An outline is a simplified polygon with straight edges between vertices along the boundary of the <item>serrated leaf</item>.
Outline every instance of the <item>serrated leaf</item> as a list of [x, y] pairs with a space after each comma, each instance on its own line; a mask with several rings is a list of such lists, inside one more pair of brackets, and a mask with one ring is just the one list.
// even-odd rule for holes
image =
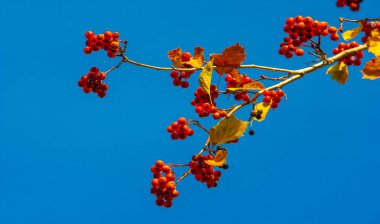
[[214, 60], [214, 65], [217, 66], [231, 66], [228, 68], [215, 68], [219, 75], [223, 75], [223, 74], [231, 72], [234, 68], [235, 67], [239, 67], [246, 57], [246, 54], [244, 48], [238, 43], [234, 45], [227, 48], [223, 50], [222, 54], [215, 54], [211, 55], [210, 59], [213, 58]]
[[342, 62], [340, 62], [328, 68], [326, 74], [330, 74], [333, 80], [335, 80], [339, 83], [341, 84], [345, 84], [348, 79], [348, 70], [346, 64]]
[[210, 97], [210, 88], [212, 75], [213, 65], [213, 60], [210, 60], [204, 67], [202, 70], [198, 79], [200, 86], [204, 92], [206, 92]]
[[211, 128], [209, 133], [210, 135], [210, 142], [215, 145], [224, 143], [238, 138], [242, 136], [245, 131], [247, 127], [249, 122], [239, 120], [233, 115], [232, 117], [221, 120], [218, 124]]
[[361, 31], [363, 27], [361, 23], [359, 23], [359, 27], [345, 31], [342, 35], [343, 39], [347, 41], [352, 39], [356, 37]]
[[199, 68], [201, 68], [203, 64], [204, 60], [204, 49], [200, 47], [196, 47], [194, 50], [194, 55], [190, 60], [190, 61], [183, 63], [192, 67]]
[[178, 58], [180, 58], [182, 52], [180, 48], [176, 48], [176, 49], [171, 50], [168, 52], [168, 56], [170, 60], [174, 61]]
[[368, 46], [368, 51], [372, 53], [377, 57], [379, 57], [380, 55], [380, 33], [379, 29], [374, 29], [371, 33], [371, 34], [368, 38], [367, 44], [369, 47]]
[[213, 160], [205, 160], [204, 162], [209, 165], [214, 166], [219, 166], [217, 167], [223, 166], [226, 162], [227, 154], [227, 150], [218, 150], [216, 153], [216, 154]]
[[233, 88], [226, 88], [230, 91], [240, 91], [257, 90], [261, 90], [265, 89], [264, 85], [261, 83], [257, 81], [252, 81], [254, 82], [248, 83], [246, 84], [241, 87]]
[[362, 71], [361, 71], [363, 74], [363, 79], [367, 79], [374, 80], [380, 78], [380, 57], [378, 57], [373, 59], [372, 59], [366, 63]]
[[256, 113], [260, 110], [262, 111], [261, 115], [261, 119], [256, 119], [258, 118], [254, 117], [254, 120], [261, 122], [264, 121], [269, 111], [270, 107], [270, 103], [266, 104], [263, 101], [262, 103], [256, 104], [254, 109], [254, 113], [255, 111]]

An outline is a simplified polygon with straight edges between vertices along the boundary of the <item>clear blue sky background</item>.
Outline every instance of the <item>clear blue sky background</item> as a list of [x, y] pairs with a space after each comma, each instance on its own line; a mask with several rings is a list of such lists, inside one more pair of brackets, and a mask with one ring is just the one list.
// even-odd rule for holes
[[[284, 88], [289, 98], [261, 124], [255, 124], [256, 135], [243, 137], [237, 145], [231, 145], [228, 161], [231, 168], [224, 172], [217, 188], [211, 189], [189, 177], [178, 186], [180, 193], [171, 210], [155, 206], [155, 198], [149, 193], [151, 178], [150, 167], [157, 159], [177, 163], [187, 162], [200, 148], [207, 136], [197, 129], [195, 135], [185, 141], [172, 141], [165, 130], [168, 124], [179, 117], [198, 118], [189, 104], [197, 83], [195, 74], [191, 80], [191, 88], [187, 90], [173, 87], [168, 72], [159, 72], [127, 65], [111, 74], [106, 81], [110, 87], [106, 98], [100, 99], [93, 94], [85, 95], [77, 85], [77, 80], [94, 65], [105, 71], [118, 61], [107, 58], [103, 52], [90, 55], [83, 55], [85, 30], [92, 30], [97, 33], [107, 30], [118, 31], [122, 39], [129, 40], [128, 55], [134, 60], [159, 65], [171, 65], [166, 55], [168, 50], [179, 47], [191, 52], [196, 45], [206, 47], [206, 54], [220, 52], [226, 47], [240, 41], [248, 53], [246, 62], [289, 68], [303, 68], [312, 58], [306, 57], [287, 60], [276, 53], [284, 35], [282, 29], [285, 19], [290, 16], [306, 15], [338, 25], [338, 16], [352, 18], [379, 17], [379, 0], [365, 0], [359, 13], [353, 13], [347, 8], [335, 8], [335, 0], [301, 1], [199, 1], [44, 1], [0, 0], [0, 45], [0, 224], [59, 224], [184, 223], [252, 223], [269, 224], [286, 223], [297, 224], [380, 223], [380, 161], [379, 110], [380, 81], [362, 80], [359, 68], [350, 67], [350, 79], [346, 85], [340, 85], [326, 76], [324, 68]], [[252, 70], [247, 72], [251, 76], [275, 74]], [[330, 50], [337, 44], [326, 41], [322, 46]], [[205, 119], [204, 125], [210, 127], [216, 123], [211, 119]], [[240, 118], [246, 118], [246, 114], [239, 113]], [[186, 171], [179, 169], [178, 174]], [[366, 55], [366, 60], [373, 56]]]

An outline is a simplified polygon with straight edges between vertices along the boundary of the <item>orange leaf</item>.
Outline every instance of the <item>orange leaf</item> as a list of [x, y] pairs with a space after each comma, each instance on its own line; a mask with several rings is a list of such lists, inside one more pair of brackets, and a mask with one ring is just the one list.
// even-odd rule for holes
[[362, 71], [361, 71], [363, 74], [363, 79], [367, 79], [374, 80], [378, 78], [380, 78], [380, 57], [379, 57], [372, 59], [366, 63]]
[[233, 88], [226, 88], [230, 91], [237, 91], [241, 90], [239, 91], [255, 90], [261, 90], [265, 89], [264, 85], [261, 83], [257, 81], [252, 81], [254, 82], [248, 83], [246, 84], [241, 87]]
[[178, 58], [180, 58], [182, 52], [180, 48], [176, 48], [176, 49], [171, 50], [168, 52], [168, 56], [170, 60], [174, 61]]
[[238, 43], [234, 45], [227, 48], [223, 50], [222, 54], [215, 54], [211, 55], [211, 58], [214, 58], [214, 65], [217, 66], [232, 66], [229, 68], [215, 68], [215, 69], [219, 74], [220, 75], [231, 72], [234, 68], [235, 67], [239, 67], [246, 57], [246, 54], [244, 48]]

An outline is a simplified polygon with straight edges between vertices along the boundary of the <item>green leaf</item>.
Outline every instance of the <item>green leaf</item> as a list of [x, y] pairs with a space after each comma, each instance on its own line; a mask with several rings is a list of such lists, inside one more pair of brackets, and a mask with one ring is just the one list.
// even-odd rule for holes
[[238, 138], [242, 136], [245, 131], [247, 127], [249, 122], [239, 120], [233, 115], [232, 117], [223, 119], [216, 125], [210, 129], [210, 142], [215, 145], [224, 143]]

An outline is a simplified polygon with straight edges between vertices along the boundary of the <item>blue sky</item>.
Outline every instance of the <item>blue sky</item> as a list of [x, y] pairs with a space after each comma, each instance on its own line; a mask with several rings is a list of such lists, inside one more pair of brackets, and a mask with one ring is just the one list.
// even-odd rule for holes
[[[290, 16], [303, 15], [338, 25], [338, 16], [350, 18], [378, 17], [379, 1], [365, 0], [359, 13], [335, 7], [335, 1], [328, 0], [312, 1], [206, 1], [72, 1], [62, 2], [1, 0], [0, 5], [0, 24], [2, 28], [0, 58], [0, 210], [0, 223], [9, 224], [88, 223], [95, 224], [197, 222], [229, 223], [234, 222], [270, 224], [275, 223], [335, 223], [380, 223], [380, 175], [379, 98], [380, 92], [379, 81], [362, 80], [359, 68], [350, 67], [350, 79], [346, 85], [340, 85], [328, 77], [322, 69], [284, 88], [289, 98], [263, 122], [255, 125], [256, 136], [242, 138], [238, 144], [229, 146], [229, 169], [224, 171], [217, 188], [208, 189], [190, 176], [178, 185], [180, 195], [170, 210], [155, 206], [155, 198], [149, 193], [151, 178], [150, 167], [158, 159], [175, 163], [187, 162], [200, 148], [207, 137], [197, 128], [194, 136], [183, 141], [172, 141], [165, 130], [167, 125], [181, 116], [193, 119], [197, 117], [189, 103], [197, 84], [195, 74], [190, 81], [190, 89], [185, 90], [173, 87], [168, 72], [162, 72], [126, 65], [111, 74], [105, 81], [110, 87], [106, 98], [100, 99], [93, 94], [85, 95], [77, 85], [77, 80], [94, 65], [105, 71], [118, 61], [108, 59], [103, 52], [90, 55], [83, 54], [85, 30], [93, 30], [96, 34], [107, 30], [118, 31], [123, 39], [128, 40], [128, 56], [132, 59], [156, 65], [171, 65], [166, 55], [168, 50], [178, 47], [190, 52], [196, 46], [203, 46], [208, 54], [221, 51], [226, 47], [239, 42], [244, 46], [248, 55], [246, 62], [294, 69], [304, 67], [312, 58], [306, 57], [287, 60], [277, 54], [278, 46], [285, 34], [282, 30], [285, 19]], [[246, 72], [252, 77], [262, 74], [274, 75], [268, 72], [251, 70]], [[204, 119], [203, 124], [209, 128], [216, 123], [211, 119]], [[337, 44], [327, 41], [322, 46], [330, 50]], [[239, 113], [240, 118], [245, 118], [247, 114]], [[373, 56], [365, 55], [366, 61]]]

